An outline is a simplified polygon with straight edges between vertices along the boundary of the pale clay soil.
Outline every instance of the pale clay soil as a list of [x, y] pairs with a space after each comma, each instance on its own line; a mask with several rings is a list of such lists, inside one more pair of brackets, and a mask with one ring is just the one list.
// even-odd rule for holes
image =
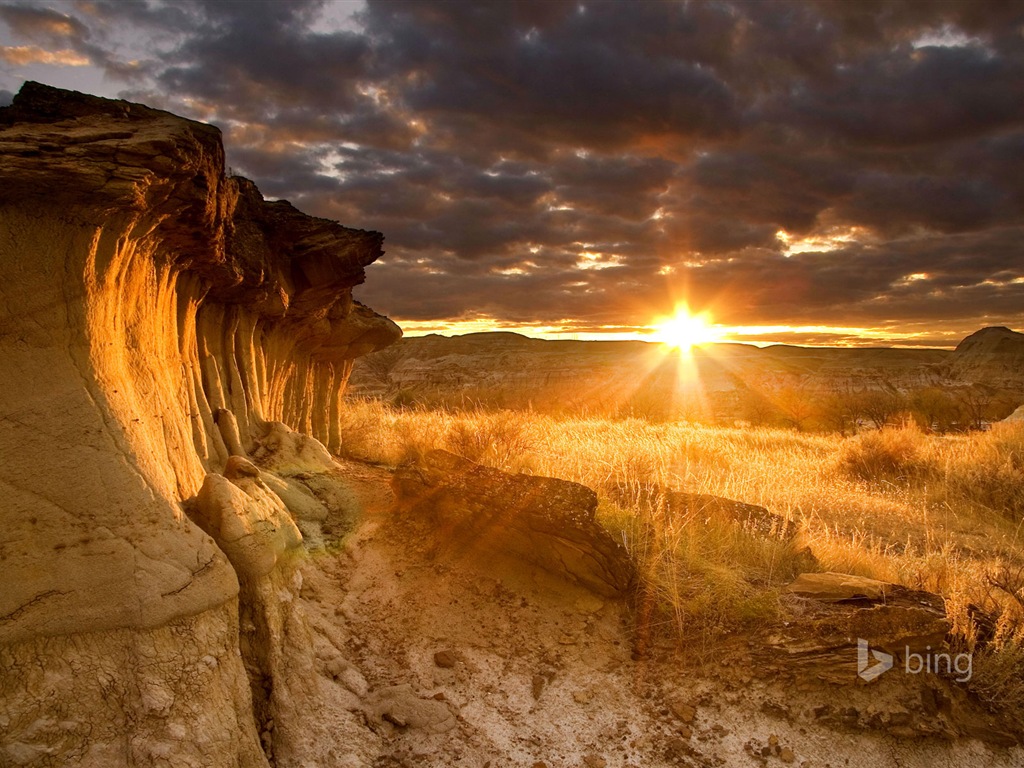
[[744, 669], [741, 655], [692, 665], [680, 650], [660, 649], [641, 662], [632, 660], [631, 619], [625, 604], [604, 600], [523, 563], [437, 554], [423, 525], [393, 516], [388, 470], [346, 462], [342, 466], [351, 497], [344, 513], [324, 524], [328, 548], [314, 552], [304, 567], [300, 606], [312, 630], [320, 677], [309, 685], [318, 687], [323, 710], [310, 715], [331, 723], [337, 744], [323, 751], [315, 765], [358, 766], [576, 767], [719, 766], [892, 766], [930, 768], [977, 766], [1024, 766], [1024, 749], [989, 747], [973, 740], [903, 739], [863, 731], [839, 730], [816, 723], [812, 711], [823, 703], [892, 711], [906, 692], [898, 687], [786, 685], [773, 672]]

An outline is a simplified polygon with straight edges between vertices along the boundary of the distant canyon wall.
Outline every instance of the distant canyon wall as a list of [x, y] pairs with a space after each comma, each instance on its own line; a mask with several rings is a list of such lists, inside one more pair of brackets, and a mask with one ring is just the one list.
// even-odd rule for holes
[[337, 451], [341, 398], [355, 357], [386, 346], [402, 335], [394, 323], [352, 300], [351, 288], [364, 280], [364, 268], [381, 254], [382, 235], [307, 216], [283, 201], [269, 202], [246, 179], [226, 177], [220, 131], [152, 108], [26, 83], [11, 106], [0, 110], [0, 472], [0, 731], [10, 736], [0, 747], [2, 764], [159, 764], [162, 749], [174, 765], [265, 765], [248, 707], [246, 678], [238, 652], [238, 576], [215, 541], [187, 518], [182, 502], [197, 495], [208, 472], [222, 473], [230, 454], [252, 454], [280, 421]]

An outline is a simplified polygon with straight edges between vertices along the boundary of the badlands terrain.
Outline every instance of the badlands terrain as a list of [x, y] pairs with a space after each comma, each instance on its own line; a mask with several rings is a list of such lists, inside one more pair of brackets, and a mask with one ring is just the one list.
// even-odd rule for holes
[[[381, 254], [382, 235], [306, 216], [284, 201], [266, 202], [251, 181], [226, 175], [218, 129], [138, 105], [26, 83], [11, 106], [0, 110], [0, 421], [0, 569], [0, 766], [217, 766], [301, 768], [375, 766], [900, 766], [1023, 765], [1019, 711], [947, 674], [907, 674], [898, 664], [945, 647], [954, 630], [944, 597], [916, 586], [829, 571], [795, 531], [791, 515], [718, 496], [616, 482], [600, 488], [543, 474], [505, 472], [438, 449], [417, 451], [400, 462], [350, 460], [351, 406], [342, 398], [355, 359], [395, 344], [398, 326], [351, 299], [366, 267]], [[671, 608], [654, 592], [651, 568], [668, 563], [638, 551], [637, 544], [683, 528], [720, 531], [722, 541], [777, 565], [739, 586], [770, 589], [771, 611], [741, 630], [701, 636], [674, 632]], [[974, 365], [995, 366], [1019, 335], [996, 329], [953, 352], [730, 351], [741, 374], [748, 356], [771, 360], [766, 376], [888, 377], [922, 384], [962, 376]], [[478, 357], [454, 361], [473, 340], [429, 339], [396, 346], [403, 354], [377, 377], [384, 392], [414, 376], [492, 376]], [[556, 379], [623, 347], [546, 347]], [[666, 526], [644, 540], [603, 522], [615, 503]], [[859, 675], [857, 637], [881, 653], [901, 654], [894, 669], [869, 682]], [[1001, 636], [988, 607], [976, 607], [969, 633], [981, 645]], [[544, 345], [512, 337], [497, 368], [520, 367], [524, 348]], [[1012, 523], [997, 516], [991, 543], [1012, 560]], [[441, 365], [424, 365], [408, 350], [432, 347]], [[1011, 664], [1011, 676], [988, 690], [1014, 693]], [[715, 566], [727, 576], [740, 567], [727, 558]]]
[[[1024, 335], [1004, 327], [989, 327], [968, 336], [954, 350], [899, 348], [809, 348], [778, 345], [760, 348], [751, 345], [718, 343], [699, 346], [680, 364], [679, 353], [667, 353], [663, 345], [636, 341], [583, 341], [534, 339], [511, 333], [480, 333], [449, 337], [437, 335], [408, 338], [357, 363], [350, 382], [350, 394], [454, 405], [478, 402], [484, 405], [666, 417], [683, 415], [731, 423], [735, 420], [757, 420], [764, 398], [824, 399], [870, 393], [906, 395], [933, 390], [985, 400], [993, 410], [988, 419], [1002, 419], [1024, 400]], [[692, 403], [679, 402], [681, 413], [664, 412], [664, 404], [689, 394]]]

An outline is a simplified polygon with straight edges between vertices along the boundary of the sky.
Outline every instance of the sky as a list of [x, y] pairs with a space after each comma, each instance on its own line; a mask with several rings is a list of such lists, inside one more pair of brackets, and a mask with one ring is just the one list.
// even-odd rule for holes
[[24, 3], [0, 1], [0, 104], [7, 103], [25, 79], [148, 104], [220, 126], [232, 171], [253, 179], [268, 198], [286, 198], [308, 213], [385, 233], [385, 252], [355, 296], [413, 333], [509, 330], [560, 338], [645, 338], [654, 324], [684, 303], [716, 325], [719, 338], [763, 343], [949, 345], [987, 324], [1024, 330], [1024, 2], [837, 1], [673, 2], [349, 0], [224, 1], [92, 0]]

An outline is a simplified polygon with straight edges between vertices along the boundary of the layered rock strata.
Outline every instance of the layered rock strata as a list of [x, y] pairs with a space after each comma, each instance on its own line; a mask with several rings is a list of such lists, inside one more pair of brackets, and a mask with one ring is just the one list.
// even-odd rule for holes
[[[288, 590], [287, 560], [301, 538], [279, 496], [228, 464], [231, 456], [274, 458], [283, 466], [321, 459], [340, 445], [338, 408], [354, 358], [398, 339], [398, 326], [352, 300], [351, 288], [364, 280], [363, 268], [381, 254], [382, 236], [304, 215], [285, 201], [265, 201], [251, 181], [226, 175], [219, 130], [139, 105], [26, 83], [11, 106], [0, 110], [0, 419], [0, 570], [0, 764], [265, 765], [239, 645], [238, 613], [265, 612], [267, 590]], [[206, 532], [189, 518], [185, 508], [205, 514]]]

